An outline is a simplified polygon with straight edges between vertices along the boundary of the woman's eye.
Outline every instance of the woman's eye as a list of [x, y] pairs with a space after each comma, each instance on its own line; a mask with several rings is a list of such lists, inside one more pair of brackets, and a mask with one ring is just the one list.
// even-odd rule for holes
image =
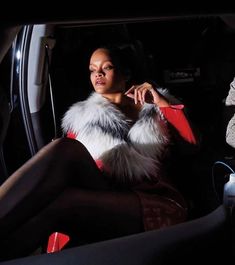
[[109, 65], [103, 68], [106, 70], [111, 70], [115, 68], [111, 65]]

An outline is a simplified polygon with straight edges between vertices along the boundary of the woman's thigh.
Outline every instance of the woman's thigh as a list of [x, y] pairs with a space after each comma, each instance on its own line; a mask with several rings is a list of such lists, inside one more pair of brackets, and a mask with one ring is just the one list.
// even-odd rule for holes
[[[0, 228], [5, 227], [4, 231], [9, 231], [16, 228], [28, 219], [36, 215], [46, 207], [60, 195], [65, 190], [72, 185], [83, 188], [98, 189], [108, 189], [108, 184], [103, 175], [97, 167], [94, 161], [85, 147], [78, 141], [66, 138], [61, 138], [52, 142], [43, 148], [32, 158], [7, 179], [0, 187]], [[0, 235], [4, 233], [0, 229]]]

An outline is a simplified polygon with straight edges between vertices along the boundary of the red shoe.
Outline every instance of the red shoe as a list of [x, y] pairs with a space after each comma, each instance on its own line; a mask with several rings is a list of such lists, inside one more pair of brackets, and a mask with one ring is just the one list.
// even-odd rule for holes
[[47, 248], [47, 253], [53, 253], [59, 251], [68, 243], [70, 239], [68, 235], [58, 232], [54, 232], [49, 236]]

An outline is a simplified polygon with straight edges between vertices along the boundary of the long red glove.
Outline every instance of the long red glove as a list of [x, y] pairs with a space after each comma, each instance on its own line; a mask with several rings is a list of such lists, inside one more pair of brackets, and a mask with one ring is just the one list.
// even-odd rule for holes
[[189, 123], [183, 111], [184, 106], [182, 105], [172, 105], [169, 107], [161, 107], [160, 109], [167, 120], [167, 121], [175, 127], [179, 133], [184, 139], [190, 143], [195, 144], [196, 144], [196, 139]]

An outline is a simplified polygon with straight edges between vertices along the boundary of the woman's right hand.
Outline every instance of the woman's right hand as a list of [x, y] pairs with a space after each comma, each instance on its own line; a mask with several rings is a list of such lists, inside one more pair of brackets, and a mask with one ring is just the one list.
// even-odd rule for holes
[[164, 107], [169, 106], [169, 104], [167, 100], [158, 92], [157, 92], [151, 84], [147, 82], [145, 82], [139, 85], [134, 85], [129, 89], [125, 92], [125, 95], [133, 99], [136, 105], [139, 102], [142, 106], [145, 102], [146, 103], [154, 104], [160, 107]]

